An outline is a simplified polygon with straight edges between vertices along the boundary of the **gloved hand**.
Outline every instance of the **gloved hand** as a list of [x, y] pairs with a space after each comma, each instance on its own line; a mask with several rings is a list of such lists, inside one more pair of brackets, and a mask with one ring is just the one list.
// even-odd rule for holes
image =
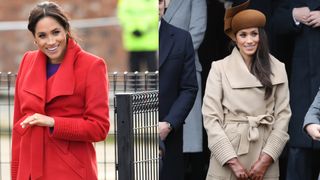
[[259, 158], [252, 166], [249, 172], [249, 174], [250, 180], [263, 180], [263, 178], [266, 172], [269, 167], [273, 162], [273, 161], [272, 157], [265, 153], [261, 153], [261, 154]]
[[249, 176], [248, 173], [248, 172], [242, 165], [237, 158], [233, 158], [231, 159], [226, 163], [228, 166], [233, 172], [237, 179], [238, 180], [247, 180]]
[[142, 32], [138, 30], [135, 30], [132, 32], [134, 36], [138, 37], [142, 36]]

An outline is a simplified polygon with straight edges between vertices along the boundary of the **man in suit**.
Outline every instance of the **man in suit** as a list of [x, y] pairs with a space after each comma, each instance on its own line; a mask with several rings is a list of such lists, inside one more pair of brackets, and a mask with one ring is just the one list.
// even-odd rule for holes
[[[194, 105], [186, 119], [183, 128], [183, 150], [185, 162], [186, 177], [186, 180], [200, 180], [205, 178], [206, 173], [204, 170], [204, 163], [202, 151], [203, 151], [203, 136], [202, 132], [203, 128], [202, 121], [201, 104], [202, 106], [201, 79], [201, 74], [202, 68], [198, 56], [198, 50], [203, 39], [205, 33], [207, 21], [206, 0], [171, 0], [163, 18], [170, 24], [187, 31], [191, 34], [192, 39], [195, 52], [195, 58], [196, 70], [198, 86], [198, 91], [196, 99]], [[168, 5], [168, 0], [166, 0], [166, 5]]]
[[[195, 67], [194, 52], [191, 36], [188, 32], [177, 28], [169, 24], [165, 21], [161, 19], [160, 23], [159, 34], [160, 45], [159, 48], [159, 103], [159, 128], [160, 138], [164, 141], [166, 148], [166, 152], [163, 158], [163, 168], [160, 176], [160, 180], [184, 180], [184, 172], [182, 144], [183, 142], [183, 124], [193, 105], [198, 91]], [[165, 4], [164, 0], [159, 0], [159, 14], [161, 18], [163, 16]]]
[[281, 0], [282, 2], [278, 10], [277, 8], [274, 15], [274, 26], [278, 28], [274, 31], [280, 35], [289, 33], [294, 41], [294, 49], [292, 57], [290, 61], [291, 66], [290, 83], [290, 104], [292, 111], [292, 115], [289, 126], [289, 130], [290, 139], [288, 145], [288, 156], [287, 179], [290, 180], [301, 180], [299, 179], [310, 180], [317, 179], [320, 171], [320, 143], [311, 139], [308, 135], [301, 130], [303, 126], [305, 116], [319, 89], [320, 83], [320, 63], [319, 59], [320, 37], [320, 1], [310, 0]]

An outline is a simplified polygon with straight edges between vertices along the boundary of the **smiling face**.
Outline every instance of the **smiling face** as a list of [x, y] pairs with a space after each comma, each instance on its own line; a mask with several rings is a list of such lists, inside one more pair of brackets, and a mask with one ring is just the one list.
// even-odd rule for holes
[[35, 30], [34, 39], [39, 49], [40, 50], [47, 56], [49, 60], [52, 64], [56, 64], [61, 63], [65, 54], [67, 43], [67, 32], [63, 27], [62, 25], [58, 23], [55, 19], [49, 16], [46, 16], [38, 21], [35, 27]]
[[236, 33], [236, 44], [240, 51], [240, 54], [246, 59], [252, 59], [253, 55], [256, 53], [258, 46], [260, 38], [259, 37], [259, 31], [257, 27], [253, 27], [255, 28], [248, 28], [240, 30]]

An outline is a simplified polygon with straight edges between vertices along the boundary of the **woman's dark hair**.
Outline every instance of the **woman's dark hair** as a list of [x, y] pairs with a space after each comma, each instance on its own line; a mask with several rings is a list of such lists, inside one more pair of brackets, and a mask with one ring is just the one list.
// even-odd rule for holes
[[265, 89], [265, 99], [267, 99], [271, 96], [272, 92], [272, 85], [270, 77], [273, 74], [271, 70], [271, 64], [269, 52], [268, 41], [267, 35], [264, 29], [262, 28], [258, 28], [259, 32], [259, 44], [257, 48], [257, 50], [254, 56], [251, 67], [251, 71], [257, 78], [261, 83]]
[[36, 7], [30, 12], [28, 25], [28, 29], [34, 36], [35, 34], [35, 28], [39, 20], [45, 17], [51, 17], [55, 19], [66, 31], [68, 34], [67, 36], [71, 38], [72, 38], [70, 28], [69, 20], [67, 16], [63, 11], [61, 7], [57, 4], [53, 2], [45, 1], [46, 2], [42, 2], [36, 5]]

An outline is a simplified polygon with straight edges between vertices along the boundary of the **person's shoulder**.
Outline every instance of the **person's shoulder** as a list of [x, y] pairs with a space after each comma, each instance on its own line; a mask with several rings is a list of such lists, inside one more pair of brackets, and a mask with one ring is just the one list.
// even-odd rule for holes
[[24, 58], [31, 59], [29, 58], [33, 59], [32, 58], [37, 56], [39, 52], [39, 50], [35, 50], [33, 51], [29, 51], [25, 52], [24, 57]]
[[29, 51], [25, 52], [25, 54], [23, 56], [22, 61], [31, 63], [36, 60], [37, 56], [38, 56], [39, 50], [35, 50], [33, 51]]
[[86, 63], [93, 63], [98, 61], [102, 61], [105, 62], [104, 59], [98, 56], [84, 50], [81, 50], [78, 55], [78, 59], [77, 57], [78, 61], [80, 61]]
[[230, 63], [231, 54], [221, 59], [216, 60], [212, 61], [211, 66], [211, 70], [215, 71], [217, 73], [223, 72], [230, 71], [229, 69]]
[[106, 63], [104, 59], [98, 56], [83, 50], [81, 50], [78, 54], [76, 59], [75, 62], [75, 67], [76, 69], [80, 69], [89, 73], [93, 71], [99, 71], [101, 70], [106, 71], [107, 64]]
[[271, 54], [269, 54], [271, 62], [273, 63], [280, 64], [285, 64], [279, 60]]
[[164, 20], [161, 21], [162, 25], [161, 26], [163, 25], [166, 26], [166, 27], [169, 31], [170, 32], [176, 36], [190, 36], [190, 33], [189, 32], [185, 30], [175, 26], [169, 23]]
[[229, 61], [231, 55], [229, 55], [225, 57], [224, 58], [212, 61], [212, 64], [211, 62], [212, 66], [221, 66]]
[[35, 50], [31, 51], [27, 51], [26, 50], [25, 55], [32, 56], [36, 56], [38, 54], [39, 50]]
[[270, 56], [270, 58], [271, 66], [277, 69], [280, 69], [285, 70], [285, 64], [273, 56], [274, 55], [269, 54]]
[[35, 63], [38, 56], [39, 51], [37, 50], [34, 51], [28, 51], [24, 53], [23, 58], [22, 56], [19, 67], [20, 74], [23, 70], [21, 69], [29, 69], [31, 65]]
[[287, 82], [287, 73], [285, 68], [285, 64], [270, 54], [271, 70], [272, 72], [271, 81], [273, 85], [277, 84], [281, 84], [282, 83]]

